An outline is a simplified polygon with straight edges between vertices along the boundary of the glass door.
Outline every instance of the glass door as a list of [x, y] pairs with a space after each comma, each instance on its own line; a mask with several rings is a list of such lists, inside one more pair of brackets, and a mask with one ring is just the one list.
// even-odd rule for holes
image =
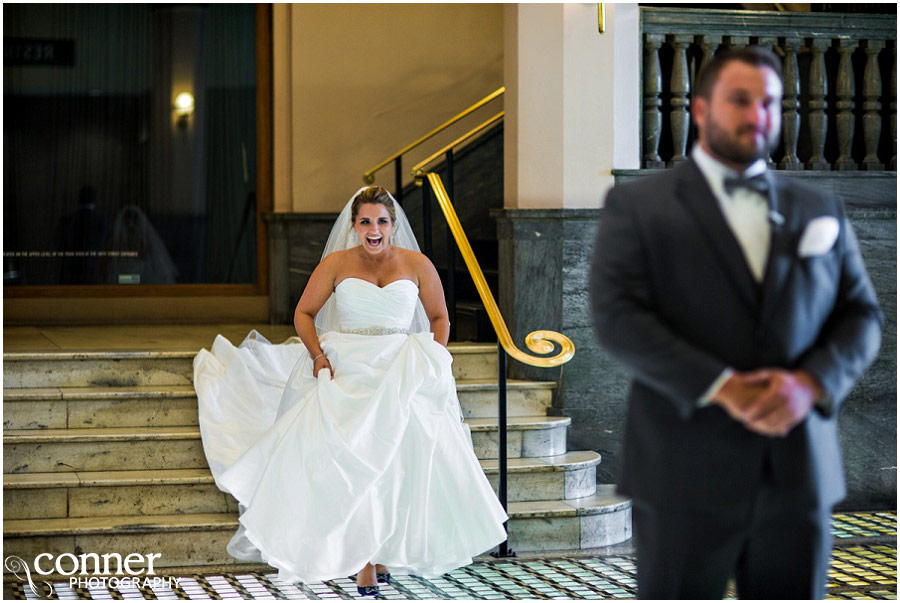
[[259, 213], [269, 209], [269, 186], [257, 186], [271, 175], [269, 154], [258, 152], [259, 138], [268, 139], [269, 52], [258, 50], [260, 31], [268, 31], [269, 8], [255, 5], [4, 4], [4, 292], [6, 297], [129, 296], [166, 295], [265, 294], [265, 244]]

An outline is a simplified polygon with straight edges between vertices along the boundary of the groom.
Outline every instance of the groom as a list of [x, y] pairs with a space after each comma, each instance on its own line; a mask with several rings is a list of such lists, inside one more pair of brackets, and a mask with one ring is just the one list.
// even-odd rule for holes
[[839, 405], [874, 358], [880, 345], [881, 312], [840, 199], [767, 170], [765, 158], [775, 146], [780, 128], [782, 88], [779, 59], [764, 49], [752, 47], [720, 52], [697, 77], [691, 106], [699, 137], [689, 160], [666, 172], [611, 189], [602, 211], [590, 279], [593, 316], [600, 341], [632, 374], [620, 491], [632, 497], [640, 598], [721, 598], [729, 577], [735, 577], [741, 598], [823, 598], [831, 546], [829, 523], [831, 509], [845, 494], [837, 427]]

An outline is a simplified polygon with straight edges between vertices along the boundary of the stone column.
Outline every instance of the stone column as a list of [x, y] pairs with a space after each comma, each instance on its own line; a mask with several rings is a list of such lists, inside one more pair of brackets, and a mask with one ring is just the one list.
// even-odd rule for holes
[[640, 168], [641, 114], [640, 59], [641, 45], [637, 6], [610, 4], [606, 10], [607, 33], [599, 34], [596, 24], [596, 6], [584, 4], [510, 4], [504, 6], [505, 32], [505, 82], [506, 86], [504, 132], [504, 206], [508, 208], [566, 208], [597, 207], [605, 191], [612, 183], [612, 167]]

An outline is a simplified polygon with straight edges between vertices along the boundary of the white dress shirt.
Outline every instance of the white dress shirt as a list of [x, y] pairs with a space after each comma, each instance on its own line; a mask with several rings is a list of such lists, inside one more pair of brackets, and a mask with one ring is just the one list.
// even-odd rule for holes
[[750, 189], [739, 187], [734, 189], [730, 195], [725, 189], [724, 182], [727, 177], [740, 177], [749, 178], [763, 173], [767, 170], [765, 160], [759, 159], [742, 172], [732, 169], [718, 161], [701, 148], [700, 144], [695, 144], [691, 155], [710, 187], [723, 214], [742, 250], [746, 261], [757, 283], [762, 283], [770, 245], [771, 226], [768, 217], [768, 201], [764, 195]]
[[[743, 187], [735, 188], [730, 195], [725, 189], [724, 182], [727, 177], [743, 177], [748, 178], [765, 172], [767, 168], [764, 159], [759, 159], [741, 173], [723, 164], [708, 153], [697, 142], [691, 151], [691, 155], [707, 182], [715, 198], [743, 253], [746, 262], [756, 282], [761, 283], [763, 279], [770, 248], [771, 225], [768, 216], [769, 210], [767, 197], [757, 192]], [[704, 405], [710, 402], [713, 396], [734, 373], [733, 369], [727, 367], [710, 386], [700, 399], [699, 404]]]

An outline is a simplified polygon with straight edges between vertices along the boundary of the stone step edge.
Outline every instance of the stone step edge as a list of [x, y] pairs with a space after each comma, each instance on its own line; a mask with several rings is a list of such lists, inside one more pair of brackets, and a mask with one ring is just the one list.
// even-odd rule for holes
[[[166, 470], [101, 471], [80, 471], [68, 473], [28, 473], [3, 475], [3, 490], [9, 490], [85, 487], [117, 487], [214, 484], [214, 478], [209, 470], [201, 469], [170, 469]], [[561, 455], [545, 457], [529, 457], [521, 459], [510, 459], [508, 474], [561, 472], [577, 470], [599, 465], [601, 461], [601, 454], [592, 451], [594, 456], [586, 460], [566, 462], [564, 457], [573, 456], [583, 451], [571, 451]], [[498, 473], [499, 469], [495, 466], [486, 467], [485, 464], [496, 465], [496, 459], [480, 459], [483, 471], [488, 475]]]
[[[10, 362], [44, 360], [51, 361], [76, 360], [123, 360], [146, 359], [192, 359], [199, 353], [199, 348], [195, 350], [179, 350], [175, 351], [157, 350], [120, 350], [98, 351], [70, 351], [64, 352], [58, 351], [36, 352], [4, 352], [3, 357], [4, 362]], [[496, 353], [496, 344], [464, 343], [449, 343], [448, 350], [453, 354], [477, 354]], [[208, 345], [203, 347], [208, 350]]]
[[[4, 388], [3, 393], [3, 401], [93, 400], [110, 399], [151, 399], [196, 398], [196, 393], [192, 385], [166, 385], [162, 386], [121, 386], [99, 387], [60, 387], [38, 388]], [[472, 391], [495, 391], [498, 387], [496, 381], [481, 379], [456, 379], [457, 391], [461, 392]], [[556, 382], [517, 380], [507, 380], [507, 390], [535, 390], [556, 389]]]
[[[236, 530], [238, 526], [237, 516], [232, 513], [212, 514], [139, 516], [120, 516], [93, 518], [4, 520], [4, 538], [69, 536], [79, 535], [178, 532], [188, 532], [200, 530]], [[615, 495], [597, 495], [581, 499], [569, 499], [561, 501], [539, 501], [523, 503], [508, 503], [510, 520], [522, 519], [579, 517], [613, 513], [631, 508], [631, 501]]]
[[[4, 430], [3, 435], [3, 445], [14, 444], [63, 443], [150, 440], [183, 440], [200, 438], [200, 428], [195, 426], [172, 427], [90, 428], [15, 430]], [[507, 424], [508, 431], [520, 431], [553, 429], [571, 424], [571, 417], [509, 417]], [[497, 431], [497, 418], [474, 418], [465, 420], [472, 432]]]
[[[556, 429], [562, 427], [567, 427], [571, 425], [572, 419], [569, 417], [561, 417], [549, 416], [531, 417], [507, 417], [507, 431], [523, 431]], [[468, 424], [472, 432], [480, 432], [499, 431], [498, 420], [495, 416], [486, 418], [471, 418], [465, 419], [465, 423]]]

